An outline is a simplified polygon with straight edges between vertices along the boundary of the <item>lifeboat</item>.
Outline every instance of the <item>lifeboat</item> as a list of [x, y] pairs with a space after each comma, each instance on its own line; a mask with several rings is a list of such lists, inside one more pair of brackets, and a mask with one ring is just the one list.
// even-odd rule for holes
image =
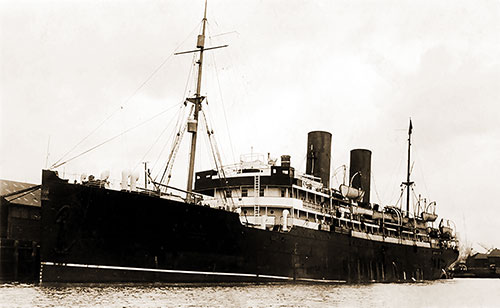
[[365, 193], [364, 191], [353, 187], [342, 184], [341, 184], [339, 188], [343, 197], [356, 201], [362, 199]]
[[421, 216], [424, 221], [433, 222], [437, 219], [438, 215], [433, 213], [422, 212]]

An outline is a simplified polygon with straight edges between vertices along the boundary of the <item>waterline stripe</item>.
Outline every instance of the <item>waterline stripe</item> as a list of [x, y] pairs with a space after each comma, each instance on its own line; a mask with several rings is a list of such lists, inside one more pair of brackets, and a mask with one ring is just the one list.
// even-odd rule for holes
[[[150, 272], [167, 273], [186, 274], [203, 275], [226, 276], [248, 277], [263, 278], [281, 280], [285, 280], [294, 281], [293, 277], [266, 275], [256, 274], [240, 273], [218, 272], [195, 271], [183, 270], [156, 269], [150, 268], [124, 267], [119, 266], [97, 265], [84, 264], [64, 263], [45, 262], [41, 262], [41, 265], [46, 266], [54, 266], [71, 267], [80, 268], [103, 269], [118, 270], [139, 271]], [[336, 283], [344, 283], [347, 281], [340, 280], [312, 279], [308, 278], [296, 278], [297, 281], [313, 282]]]
[[313, 282], [331, 283], [346, 283], [346, 281], [344, 280], [334, 280], [320, 279], [302, 278], [296, 278], [296, 281]]

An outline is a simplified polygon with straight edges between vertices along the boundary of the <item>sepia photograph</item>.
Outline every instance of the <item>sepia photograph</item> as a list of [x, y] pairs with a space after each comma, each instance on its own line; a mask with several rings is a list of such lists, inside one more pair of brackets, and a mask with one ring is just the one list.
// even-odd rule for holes
[[494, 200], [500, 189], [500, 0], [267, 0], [0, 0], [0, 308], [63, 307], [226, 307], [500, 307], [500, 203]]

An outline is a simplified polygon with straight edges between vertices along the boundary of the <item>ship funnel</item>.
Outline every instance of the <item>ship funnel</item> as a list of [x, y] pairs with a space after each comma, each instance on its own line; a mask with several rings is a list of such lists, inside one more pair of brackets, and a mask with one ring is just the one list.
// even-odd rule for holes
[[364, 194], [361, 200], [362, 203], [369, 204], [370, 202], [370, 190], [371, 168], [371, 151], [366, 149], [355, 149], [350, 151], [350, 168], [349, 177], [352, 182], [350, 185], [355, 188], [362, 190]]
[[332, 136], [331, 133], [323, 131], [313, 131], [308, 133], [307, 154], [306, 170], [306, 174], [321, 178], [323, 183], [324, 187], [329, 188], [330, 169], [331, 157], [331, 140]]

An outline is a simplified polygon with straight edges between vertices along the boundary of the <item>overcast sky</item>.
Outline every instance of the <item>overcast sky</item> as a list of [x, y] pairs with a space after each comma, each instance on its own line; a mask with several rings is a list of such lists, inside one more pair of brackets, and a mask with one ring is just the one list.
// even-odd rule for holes
[[[307, 134], [312, 129], [332, 132], [332, 171], [349, 162], [349, 151], [357, 147], [372, 150], [372, 202], [395, 205], [399, 196], [401, 183], [405, 178], [408, 118], [412, 118], [414, 129], [412, 159], [416, 193], [437, 202], [439, 215], [454, 220], [463, 241], [500, 247], [499, 224], [500, 161], [500, 1], [298, 1], [209, 1], [207, 46], [230, 45], [226, 48], [207, 52], [202, 91], [209, 98], [207, 106], [225, 163], [232, 163], [251, 150], [275, 157], [289, 153], [296, 169], [304, 172]], [[186, 88], [193, 94], [192, 55], [171, 56], [173, 52], [194, 49], [203, 10], [203, 0], [94, 1], [0, 1], [0, 97], [1, 101], [0, 178], [39, 183], [42, 168], [57, 161], [90, 133], [88, 138], [65, 157], [70, 158], [158, 114], [152, 121], [59, 168], [65, 176], [84, 173], [98, 175], [107, 168], [117, 180], [123, 169], [141, 170], [141, 161], [148, 161], [156, 175], [166, 160], [168, 144]], [[172, 184], [185, 188], [187, 165], [187, 141], [186, 137], [178, 157]], [[213, 168], [205, 139], [199, 141], [197, 170]], [[336, 187], [343, 176], [340, 171], [331, 183]]]

